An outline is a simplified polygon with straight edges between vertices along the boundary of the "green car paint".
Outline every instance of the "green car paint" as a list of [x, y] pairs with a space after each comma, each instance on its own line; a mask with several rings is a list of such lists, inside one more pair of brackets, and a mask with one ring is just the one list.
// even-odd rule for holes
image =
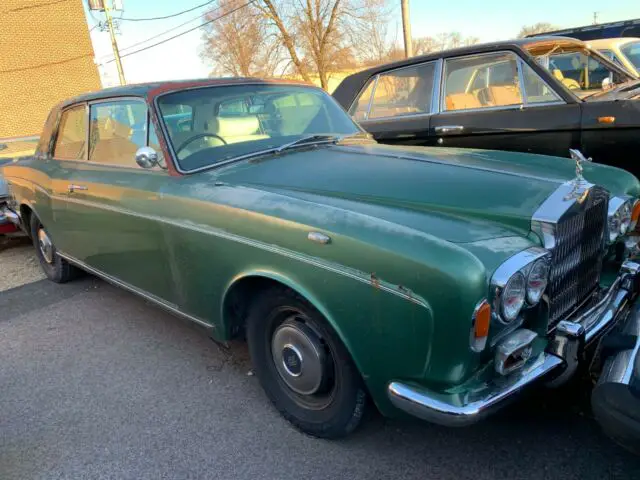
[[[232, 163], [189, 175], [173, 176], [164, 171], [133, 169], [32, 156], [1, 168], [18, 208], [30, 209], [42, 220], [59, 251], [87, 266], [207, 326], [216, 340], [229, 341], [238, 326], [231, 307], [234, 294], [261, 278], [287, 285], [311, 302], [328, 320], [351, 354], [378, 408], [387, 415], [398, 413], [386, 396], [386, 387], [393, 379], [418, 384], [439, 392], [464, 391], [494, 374], [491, 368], [492, 348], [476, 354], [468, 347], [472, 313], [477, 303], [488, 296], [489, 279], [500, 263], [530, 246], [541, 246], [541, 241], [531, 230], [531, 215], [560, 184], [575, 177], [575, 162], [567, 159], [507, 152], [396, 147], [348, 143], [314, 146]], [[588, 163], [583, 176], [617, 195], [640, 196], [640, 184], [632, 174], [610, 167]], [[321, 232], [331, 238], [325, 245], [308, 240], [309, 232]], [[500, 332], [501, 325], [492, 325], [489, 342]], [[86, 190], [67, 191], [72, 184], [87, 186]], [[545, 349], [545, 339], [537, 340], [536, 350]], [[542, 333], [547, 320], [540, 319], [537, 325]]]

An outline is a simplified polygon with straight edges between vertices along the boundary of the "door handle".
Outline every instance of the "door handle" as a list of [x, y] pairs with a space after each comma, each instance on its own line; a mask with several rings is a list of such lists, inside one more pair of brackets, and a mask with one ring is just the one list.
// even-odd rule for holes
[[85, 191], [89, 189], [86, 186], [73, 184], [69, 184], [68, 187], [68, 192], [71, 193], [75, 192], [76, 191]]
[[441, 135], [461, 134], [464, 130], [464, 126], [458, 125], [444, 125], [442, 126], [436, 126], [434, 130], [436, 134]]

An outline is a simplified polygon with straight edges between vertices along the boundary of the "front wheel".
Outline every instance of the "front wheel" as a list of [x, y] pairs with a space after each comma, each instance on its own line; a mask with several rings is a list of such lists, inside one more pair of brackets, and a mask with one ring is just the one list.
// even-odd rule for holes
[[337, 438], [352, 432], [359, 424], [365, 411], [366, 393], [359, 373], [345, 347], [321, 314], [305, 300], [289, 289], [276, 287], [261, 293], [251, 306], [247, 322], [247, 337], [254, 370], [269, 399], [284, 417], [300, 430], [313, 436], [327, 438]]
[[58, 255], [55, 247], [46, 229], [35, 214], [31, 215], [30, 227], [31, 235], [41, 267], [48, 279], [57, 283], [65, 283], [75, 277], [76, 269], [65, 260]]

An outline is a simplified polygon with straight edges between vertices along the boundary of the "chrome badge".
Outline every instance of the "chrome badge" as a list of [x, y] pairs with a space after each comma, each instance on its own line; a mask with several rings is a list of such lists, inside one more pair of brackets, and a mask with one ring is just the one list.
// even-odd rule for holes
[[573, 187], [565, 199], [565, 200], [576, 199], [580, 204], [584, 201], [588, 195], [588, 190], [586, 187], [587, 183], [583, 176], [583, 162], [592, 162], [592, 159], [584, 156], [580, 150], [576, 149], [569, 149], [570, 156], [576, 163], [576, 178], [572, 181]]

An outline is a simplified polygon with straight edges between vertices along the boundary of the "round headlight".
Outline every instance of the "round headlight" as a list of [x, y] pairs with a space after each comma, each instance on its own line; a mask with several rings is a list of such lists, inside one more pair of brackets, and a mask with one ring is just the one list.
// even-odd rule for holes
[[625, 202], [619, 210], [619, 214], [620, 224], [619, 230], [621, 235], [625, 235], [628, 231], [631, 223], [631, 207], [630, 202]]
[[502, 293], [501, 308], [502, 317], [505, 322], [510, 322], [516, 319], [525, 302], [526, 290], [526, 283], [524, 275], [518, 271], [508, 281]]
[[534, 263], [529, 273], [527, 280], [527, 289], [526, 293], [528, 302], [531, 306], [537, 304], [540, 300], [548, 284], [549, 270], [550, 269], [549, 264], [545, 259], [540, 259]]
[[619, 237], [621, 224], [620, 213], [621, 212], [617, 211], [609, 218], [608, 226], [609, 236], [609, 242], [612, 243]]

